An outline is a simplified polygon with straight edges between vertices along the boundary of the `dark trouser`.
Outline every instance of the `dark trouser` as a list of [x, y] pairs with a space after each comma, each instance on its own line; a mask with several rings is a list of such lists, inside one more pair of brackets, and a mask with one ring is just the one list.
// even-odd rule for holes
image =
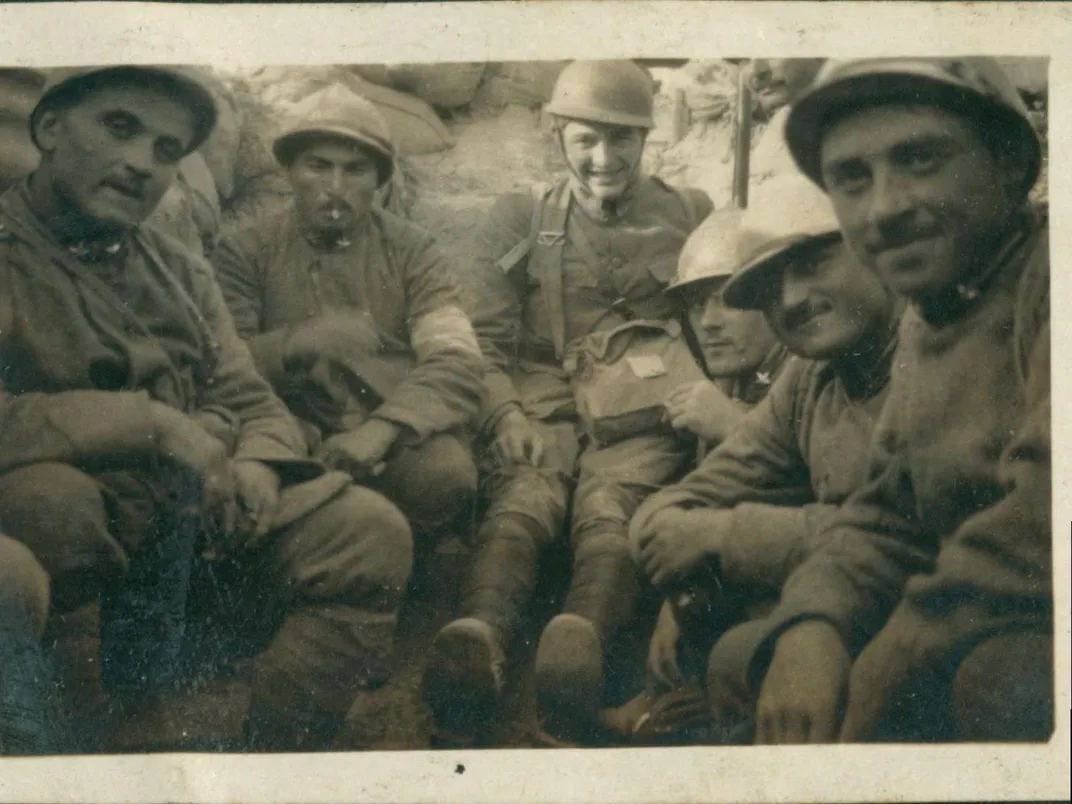
[[402, 444], [392, 452], [387, 461], [385, 473], [365, 484], [384, 495], [402, 510], [412, 526], [415, 536], [433, 543], [447, 536], [465, 531], [477, 489], [477, 471], [469, 444], [460, 436], [444, 433], [433, 435], [419, 444], [412, 445]]
[[[347, 488], [287, 526], [265, 536], [252, 548], [221, 564], [211, 576], [228, 581], [235, 607], [212, 615], [257, 621], [266, 607], [281, 610], [280, 624], [256, 663], [248, 724], [254, 744], [281, 748], [319, 745], [328, 739], [361, 687], [382, 683], [390, 674], [397, 611], [412, 564], [412, 540], [402, 514], [383, 497], [367, 489]], [[53, 608], [63, 610], [102, 595], [102, 676], [121, 692], [146, 674], [148, 684], [169, 682], [167, 666], [179, 653], [189, 601], [189, 579], [199, 560], [177, 536], [187, 531], [183, 510], [161, 510], [179, 501], [160, 490], [159, 478], [140, 484], [137, 473], [92, 477], [64, 464], [39, 464], [0, 475], [0, 520], [8, 536], [28, 547], [38, 568], [51, 580]], [[130, 531], [140, 518], [142, 531]], [[34, 600], [41, 605], [39, 586]]]
[[[877, 742], [998, 741], [1048, 741], [1054, 727], [1053, 636], [1034, 633], [1007, 633], [983, 641], [964, 657], [952, 674], [940, 672], [920, 673], [915, 683], [900, 690], [897, 700], [887, 701], [883, 719], [865, 740]], [[758, 618], [731, 629], [718, 641], [710, 655], [707, 678], [707, 691], [713, 714], [724, 725], [733, 726], [754, 718], [759, 691], [749, 683], [748, 672], [753, 655], [770, 630], [769, 622]]]
[[585, 617], [595, 625], [605, 644], [633, 618], [638, 591], [638, 578], [629, 550], [626, 526], [643, 499], [681, 472], [692, 455], [689, 448], [672, 435], [639, 436], [604, 448], [589, 447], [581, 450], [573, 422], [537, 422], [546, 449], [542, 467], [489, 467], [486, 483], [492, 503], [478, 537], [481, 546], [462, 608], [463, 616], [478, 618], [494, 626], [506, 642], [513, 636], [533, 591], [540, 553], [563, 534], [574, 473], [578, 475], [572, 502], [570, 537], [573, 559], [572, 578], [563, 611]]

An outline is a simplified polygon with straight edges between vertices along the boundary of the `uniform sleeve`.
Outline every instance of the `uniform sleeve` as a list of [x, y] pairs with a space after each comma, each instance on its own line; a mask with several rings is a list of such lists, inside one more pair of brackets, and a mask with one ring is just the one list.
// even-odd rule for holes
[[511, 194], [498, 199], [490, 210], [486, 221], [477, 233], [473, 249], [474, 261], [469, 279], [472, 283], [472, 307], [470, 314], [478, 341], [486, 362], [485, 384], [487, 395], [480, 418], [481, 429], [492, 429], [507, 410], [520, 408], [521, 400], [511, 377], [515, 369], [517, 352], [522, 332], [522, 294], [524, 287], [524, 258], [507, 273], [498, 263], [528, 237], [535, 203], [530, 195]]
[[249, 230], [223, 234], [212, 254], [212, 264], [237, 333], [247, 344], [257, 369], [277, 391], [286, 390], [288, 375], [284, 368], [284, 348], [287, 330], [282, 328], [262, 333], [263, 271], [258, 262], [256, 242]]
[[433, 433], [446, 431], [468, 425], [476, 418], [482, 402], [484, 363], [471, 323], [461, 306], [457, 281], [441, 251], [430, 237], [404, 229], [410, 240], [402, 251], [407, 296], [410, 342], [416, 358], [416, 366], [375, 412], [373, 416], [407, 426], [422, 439]]
[[800, 451], [796, 423], [800, 419], [814, 365], [794, 359], [774, 383], [766, 399], [749, 412], [723, 443], [706, 457], [699, 467], [677, 484], [655, 494], [642, 505], [630, 525], [635, 537], [652, 525], [659, 512], [672, 507], [689, 508], [732, 509], [731, 531], [727, 536], [721, 558], [726, 578], [735, 583], [755, 582], [778, 587], [792, 569], [816, 548], [820, 521], [833, 507], [814, 504], [809, 470]]
[[[25, 465], [41, 462], [56, 462], [81, 465], [98, 460], [118, 460], [145, 455], [154, 451], [156, 432], [152, 401], [144, 391], [119, 392], [84, 390], [49, 393], [12, 394], [4, 388], [2, 371], [0, 374], [0, 473]], [[6, 349], [5, 334], [12, 331], [15, 313], [8, 266], [0, 260], [0, 362]]]
[[901, 379], [895, 371], [887, 400], [875, 430], [869, 479], [827, 519], [819, 535], [822, 545], [786, 580], [778, 608], [769, 617], [770, 630], [751, 659], [750, 680], [757, 686], [766, 672], [776, 641], [786, 630], [803, 621], [817, 619], [831, 623], [853, 654], [859, 651], [886, 623], [911, 576], [932, 570], [939, 537], [922, 526], [916, 515], [915, 496], [900, 440], [897, 414], [901, 407]]
[[218, 357], [215, 370], [202, 394], [201, 407], [221, 407], [234, 413], [240, 419], [241, 427], [234, 457], [239, 460], [286, 461], [305, 457], [307, 449], [297, 424], [266, 381], [257, 371], [249, 350], [238, 334], [219, 287], [208, 265], [199, 261], [192, 270], [194, 299], [218, 343]]
[[[1004, 451], [998, 473], [1006, 493], [999, 502], [967, 519], [943, 545], [933, 573], [910, 580], [901, 608], [913, 612], [912, 621], [922, 622], [922, 635], [916, 636], [928, 652], [956, 650], [958, 645], [970, 646], [991, 633], [1013, 629], [1052, 630], [1053, 587], [1052, 574], [1052, 472], [1050, 370], [1050, 341], [1048, 324], [1036, 341], [1031, 357], [1026, 389], [1026, 414], [1016, 437]], [[901, 619], [895, 615], [890, 625]]]

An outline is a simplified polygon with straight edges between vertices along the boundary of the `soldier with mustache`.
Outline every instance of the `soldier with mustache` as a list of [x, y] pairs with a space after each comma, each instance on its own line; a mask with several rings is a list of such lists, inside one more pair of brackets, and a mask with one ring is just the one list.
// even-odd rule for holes
[[491, 506], [477, 537], [481, 545], [462, 607], [463, 617], [443, 629], [436, 639], [424, 679], [424, 691], [442, 737], [460, 743], [486, 736], [501, 707], [506, 652], [533, 594], [540, 557], [557, 541], [569, 538], [573, 569], [564, 609], [543, 631], [537, 651], [535, 674], [542, 740], [554, 744], [582, 742], [593, 725], [604, 689], [604, 657], [608, 644], [633, 619], [638, 588], [626, 538], [627, 522], [642, 498], [685, 467], [692, 453], [671, 434], [639, 434], [605, 447], [580, 441], [577, 409], [569, 376], [563, 367], [567, 347], [636, 319], [671, 321], [680, 315], [679, 301], [664, 293], [685, 240], [712, 208], [705, 194], [692, 189], [676, 190], [640, 170], [647, 134], [653, 129], [654, 89], [650, 76], [634, 62], [573, 62], [561, 72], [547, 108], [569, 175], [549, 185], [497, 200], [477, 241], [475, 269], [481, 281], [474, 325], [489, 362], [482, 430], [488, 461], [485, 481]]
[[[101, 599], [101, 676], [120, 712], [152, 705], [154, 695], [179, 681], [194, 633], [256, 657], [245, 736], [251, 749], [291, 750], [329, 747], [354, 698], [390, 677], [397, 612], [412, 563], [411, 533], [402, 514], [388, 500], [311, 460], [296, 422], [260, 375], [233, 325], [209, 264], [182, 244], [143, 225], [175, 177], [180, 160], [203, 144], [215, 125], [216, 112], [210, 91], [183, 69], [123, 66], [58, 71], [30, 117], [31, 134], [42, 155], [39, 169], [0, 197], [0, 524], [0, 564], [4, 569], [0, 606], [0, 718], [14, 714], [17, 723], [0, 723], [5, 751], [46, 752], [72, 748], [41, 706], [22, 719], [19, 711], [41, 697], [46, 676], [36, 644], [49, 615]], [[205, 621], [187, 615], [207, 608]]]
[[711, 568], [713, 589], [704, 589], [714, 604], [708, 616], [680, 622], [670, 597], [664, 605], [649, 654], [650, 691], [646, 701], [609, 716], [636, 725], [646, 713], [650, 718], [638, 731], [666, 738], [675, 729], [673, 714], [691, 714], [698, 724], [713, 717], [725, 735], [748, 720], [737, 708], [736, 691], [723, 680], [737, 678], [752, 656], [755, 641], [767, 635], [761, 614], [775, 604], [785, 579], [824, 543], [821, 522], [865, 480], [872, 432], [888, 392], [888, 380], [901, 304], [844, 244], [829, 200], [803, 176], [796, 172], [761, 185], [743, 216], [736, 245], [742, 262], [722, 289], [722, 303], [739, 311], [761, 311], [778, 340], [793, 354], [766, 396], [686, 478], [650, 497], [638, 510], [629, 530], [637, 561], [657, 589], [670, 590], [706, 566]]
[[759, 743], [843, 740], [1046, 740], [1053, 730], [1053, 624], [1049, 362], [1049, 261], [1047, 214], [1027, 201], [1040, 170], [1041, 146], [1018, 93], [993, 60], [984, 58], [901, 58], [829, 62], [788, 116], [787, 141], [799, 168], [830, 196], [848, 246], [906, 301], [888, 398], [877, 426], [869, 480], [824, 523], [824, 546], [792, 573], [735, 690], [742, 706], [755, 706]]
[[212, 258], [239, 334], [248, 342], [257, 366], [304, 425], [307, 436], [328, 465], [350, 472], [356, 481], [381, 491], [407, 514], [423, 553], [445, 534], [462, 530], [478, 482], [467, 431], [478, 412], [482, 391], [483, 360], [468, 318], [460, 307], [456, 276], [429, 234], [374, 204], [374, 195], [393, 175], [395, 149], [385, 121], [375, 106], [338, 83], [316, 92], [294, 107], [272, 149], [295, 193], [285, 209], [258, 215], [222, 238]]

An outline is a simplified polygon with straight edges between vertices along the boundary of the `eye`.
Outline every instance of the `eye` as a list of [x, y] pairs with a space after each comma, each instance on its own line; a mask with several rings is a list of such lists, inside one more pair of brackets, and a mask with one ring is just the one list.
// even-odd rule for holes
[[169, 137], [164, 137], [157, 140], [154, 150], [156, 158], [162, 163], [167, 164], [174, 164], [178, 162], [185, 156], [186, 150], [185, 146], [179, 140]]
[[101, 117], [101, 122], [112, 137], [118, 140], [129, 140], [137, 136], [142, 130], [141, 122], [134, 116], [124, 112], [115, 111], [106, 113]]
[[911, 173], [918, 175], [929, 175], [940, 169], [949, 156], [948, 149], [936, 144], [919, 144], [904, 148], [898, 156], [897, 162]]
[[369, 162], [363, 161], [361, 162], [352, 162], [346, 165], [345, 169], [347, 174], [353, 176], [364, 176], [369, 174], [375, 172], [375, 165]]
[[849, 161], [834, 166], [832, 170], [827, 171], [824, 178], [829, 190], [845, 195], [858, 195], [866, 191], [871, 186], [872, 178], [870, 169], [863, 162]]

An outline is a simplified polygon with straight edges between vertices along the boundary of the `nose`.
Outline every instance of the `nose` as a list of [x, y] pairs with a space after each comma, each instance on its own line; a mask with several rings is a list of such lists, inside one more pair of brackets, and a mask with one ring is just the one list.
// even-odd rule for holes
[[612, 159], [611, 149], [609, 143], [605, 140], [600, 140], [592, 149], [590, 153], [593, 166], [600, 168], [606, 168], [611, 163]]
[[128, 170], [140, 177], [148, 177], [157, 166], [156, 154], [151, 139], [147, 137], [136, 137], [128, 142], [123, 154], [125, 164]]
[[873, 186], [868, 205], [868, 223], [879, 227], [903, 219], [911, 213], [914, 203], [910, 189], [905, 181], [898, 176], [896, 172], [879, 168], [875, 171], [873, 177]]
[[725, 319], [725, 309], [717, 292], [710, 296], [705, 304], [703, 314], [701, 318], [701, 326], [706, 330], [713, 331], [721, 329], [724, 325]]
[[790, 311], [807, 302], [810, 290], [807, 283], [796, 276], [790, 271], [786, 271], [782, 278], [780, 303], [782, 312]]
[[331, 191], [338, 193], [341, 191], [344, 185], [345, 176], [341, 167], [336, 167], [331, 172], [329, 182], [329, 187]]

